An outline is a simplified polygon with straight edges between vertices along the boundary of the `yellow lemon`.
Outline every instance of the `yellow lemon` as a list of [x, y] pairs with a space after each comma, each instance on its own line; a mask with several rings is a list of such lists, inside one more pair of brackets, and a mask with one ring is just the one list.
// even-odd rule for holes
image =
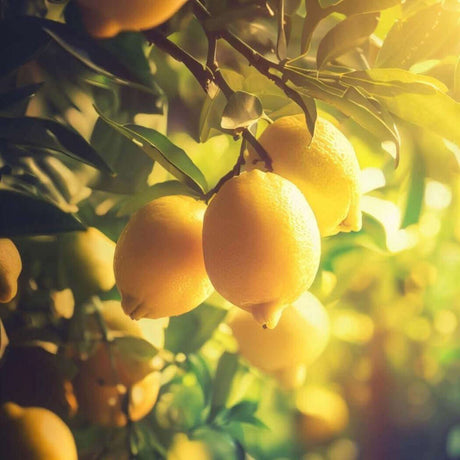
[[[360, 206], [360, 169], [353, 147], [346, 137], [330, 122], [322, 118], [317, 119], [313, 140], [306, 126], [304, 115], [295, 115], [280, 118], [266, 128], [259, 140], [273, 161], [273, 171], [291, 181], [298, 186], [312, 208], [317, 220], [319, 229], [322, 237], [344, 232], [357, 231], [361, 229], [362, 221]], [[248, 170], [263, 167], [263, 163], [251, 148], [246, 160]]]
[[329, 440], [343, 431], [347, 426], [349, 422], [349, 411], [346, 403], [341, 395], [328, 389], [318, 386], [306, 386], [297, 394], [296, 403], [299, 411], [298, 424], [298, 433], [302, 441], [307, 442], [323, 442]]
[[112, 37], [122, 31], [135, 31], [147, 29], [158, 26], [172, 17], [187, 0], [96, 0], [76, 0], [80, 6], [83, 20], [89, 33], [93, 36], [100, 38], [107, 38]]
[[129, 400], [128, 408], [130, 419], [134, 421], [140, 420], [148, 414], [156, 403], [160, 386], [160, 375], [157, 371], [149, 374], [141, 380], [133, 385], [128, 387], [124, 385], [107, 385], [99, 383], [83, 366], [73, 382], [80, 412], [83, 416], [91, 422], [103, 426], [125, 426], [128, 422], [124, 409], [127, 397]]
[[285, 309], [276, 328], [272, 330], [267, 330], [260, 327], [249, 314], [241, 310], [235, 312], [230, 321], [230, 326], [238, 343], [240, 353], [254, 366], [264, 371], [275, 375], [285, 387], [290, 388], [296, 387], [303, 382], [305, 375], [305, 368], [313, 363], [320, 355], [326, 347], [329, 337], [329, 319], [326, 310], [316, 297], [306, 291], [294, 302]]
[[202, 246], [202, 232], [203, 218], [206, 208], [205, 203], [186, 196], [177, 195], [158, 198], [144, 206], [133, 215], [120, 236], [115, 252], [114, 267], [117, 286], [122, 296], [122, 304], [124, 311], [134, 319], [139, 319], [143, 317], [158, 318], [179, 315], [193, 309], [205, 300], [212, 293], [212, 287], [205, 269]]
[[5, 303], [9, 302], [17, 295], [17, 281], [22, 269], [22, 263], [20, 255], [16, 247], [12, 241], [6, 238], [0, 238], [0, 302]]
[[314, 215], [309, 205], [297, 187], [289, 181], [275, 174], [254, 170], [232, 178], [224, 184], [211, 201], [205, 215], [203, 227], [203, 245], [206, 270], [216, 290], [230, 302], [252, 313], [257, 321], [269, 328], [275, 327], [285, 306], [299, 297], [312, 283], [318, 269], [320, 254], [320, 236]]
[[63, 270], [67, 275], [67, 279], [74, 294], [77, 299], [85, 299], [101, 291], [109, 291], [115, 284], [115, 280], [113, 272], [113, 260], [115, 249], [115, 243], [96, 228], [91, 227], [84, 231], [79, 231], [63, 234], [59, 236], [59, 263], [63, 266]]
[[14, 403], [8, 402], [0, 410], [0, 431], [1, 435], [0, 452], [0, 458], [11, 460], [77, 460], [77, 450], [73, 436], [69, 428], [59, 417], [49, 410], [35, 407], [23, 408]]

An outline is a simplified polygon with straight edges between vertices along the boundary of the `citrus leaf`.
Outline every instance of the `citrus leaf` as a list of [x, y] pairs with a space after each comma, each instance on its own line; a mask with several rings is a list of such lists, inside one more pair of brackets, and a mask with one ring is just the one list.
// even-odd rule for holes
[[178, 181], [166, 181], [164, 182], [155, 184], [147, 189], [132, 196], [123, 201], [122, 202], [120, 207], [117, 212], [117, 216], [129, 216], [131, 215], [147, 203], [159, 197], [173, 195], [185, 195], [198, 197], [196, 193], [190, 188]]
[[190, 368], [195, 375], [202, 391], [206, 407], [210, 403], [212, 382], [212, 379], [209, 367], [204, 358], [199, 354], [190, 353], [187, 357], [187, 362]]
[[129, 336], [125, 336], [121, 337], [116, 337], [112, 340], [114, 344], [124, 357], [138, 361], [150, 361], [154, 357], [155, 357], [158, 351], [151, 343], [146, 340], [139, 337]]
[[429, 94], [435, 94], [436, 91], [446, 92], [448, 89], [442, 82], [432, 77], [417, 74], [401, 69], [370, 69], [365, 71], [357, 71], [347, 73], [341, 76], [341, 81], [348, 85], [358, 86], [364, 89], [368, 93], [377, 96], [392, 96], [406, 93]]
[[65, 212], [49, 202], [21, 191], [15, 190], [0, 183], [0, 235], [4, 237], [51, 234], [87, 229], [76, 216]]
[[438, 91], [433, 94], [415, 94], [407, 93], [398, 95], [391, 97], [378, 97], [379, 101], [392, 113], [402, 119], [435, 132], [460, 147], [460, 131], [458, 128], [458, 120], [460, 120], [460, 104], [447, 95]]
[[53, 120], [34, 117], [17, 117], [15, 118], [0, 116], [0, 139], [17, 146], [34, 149], [40, 149], [45, 151], [62, 153], [72, 158], [90, 165], [105, 172], [112, 173], [109, 167], [96, 151], [86, 140], [75, 131], [68, 127]]
[[374, 31], [378, 23], [378, 15], [375, 13], [366, 13], [364, 14], [354, 15], [347, 18], [334, 27], [324, 36], [319, 45], [316, 58], [318, 68], [322, 67], [327, 63], [339, 56], [340, 56], [364, 42], [367, 37]]
[[458, 14], [444, 9], [440, 2], [436, 4], [423, 8], [407, 18], [396, 22], [389, 32], [380, 50], [376, 60], [375, 66], [388, 68], [397, 67], [408, 69], [413, 64], [430, 58], [453, 36], [459, 33]]
[[280, 61], [286, 60], [287, 56], [287, 39], [285, 27], [285, 0], [279, 0], [279, 9], [277, 13], [277, 17], [278, 29], [276, 50], [277, 56]]
[[221, 308], [206, 303], [200, 304], [200, 306], [189, 312], [179, 316], [170, 318], [169, 325], [165, 332], [165, 348], [175, 353], [181, 352], [186, 353], [190, 353], [198, 351], [213, 334], [217, 326], [222, 322], [228, 312]]
[[332, 9], [335, 11], [347, 15], [376, 12], [392, 7], [396, 5], [400, 4], [400, 0], [343, 0], [337, 5]]
[[222, 114], [221, 127], [224, 129], [234, 130], [240, 128], [247, 128], [259, 120], [263, 113], [262, 105], [258, 97], [243, 91], [236, 91], [230, 96]]
[[218, 363], [213, 386], [213, 390], [211, 402], [211, 406], [210, 419], [212, 420], [218, 413], [221, 410], [225, 407], [232, 385], [233, 378], [238, 369], [238, 355], [233, 353], [224, 352], [220, 358]]
[[28, 99], [35, 95], [38, 90], [42, 87], [43, 83], [39, 83], [37, 84], [33, 84], [20, 87], [6, 93], [0, 94], [0, 109], [3, 110], [11, 106]]
[[110, 126], [135, 143], [144, 153], [157, 162], [177, 178], [188, 185], [200, 194], [207, 190], [207, 185], [206, 180], [203, 174], [183, 150], [171, 142], [167, 137], [155, 130], [141, 126], [129, 124], [123, 125], [111, 120], [96, 109], [100, 117]]
[[401, 227], [404, 229], [410, 225], [418, 223], [422, 210], [425, 187], [425, 165], [422, 157], [418, 156], [412, 160], [412, 169], [410, 173], [409, 184], [405, 209], [402, 220]]

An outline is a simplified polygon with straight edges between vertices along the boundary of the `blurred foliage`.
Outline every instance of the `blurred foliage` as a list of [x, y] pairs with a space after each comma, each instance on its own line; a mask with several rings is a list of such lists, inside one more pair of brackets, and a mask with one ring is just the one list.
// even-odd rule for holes
[[[192, 0], [156, 32], [203, 64], [207, 61], [208, 46], [206, 32], [220, 34], [216, 55], [220, 72], [234, 94], [229, 98], [211, 81], [206, 94], [199, 80], [159, 44], [153, 46], [141, 32], [127, 32], [106, 40], [94, 40], [85, 33], [74, 1], [0, 0], [0, 236], [14, 238], [24, 263], [17, 298], [0, 308], [0, 401], [13, 398], [54, 409], [71, 425], [82, 458], [191, 458], [191, 454], [216, 459], [303, 459], [307, 460], [460, 459], [460, 218], [460, 81], [460, 12], [457, 1], [419, 0], [207, 0], [208, 17], [198, 14]], [[296, 392], [283, 390], [275, 380], [238, 357], [236, 344], [225, 321], [231, 305], [215, 294], [194, 311], [162, 323], [142, 323], [144, 337], [117, 337], [121, 350], [141, 361], [151, 360], [162, 373], [158, 402], [147, 417], [122, 429], [92, 426], [79, 416], [70, 419], [69, 400], [65, 393], [49, 398], [60, 379], [68, 381], [78, 372], [71, 351], [76, 343], [79, 356], [94, 354], [95, 345], [110, 339], [97, 313], [101, 300], [120, 300], [116, 288], [91, 293], [74, 287], [75, 261], [62, 257], [63, 234], [94, 226], [115, 242], [132, 212], [156, 197], [180, 193], [202, 198], [232, 168], [244, 144], [242, 128], [258, 135], [269, 120], [304, 111], [311, 129], [318, 114], [337, 124], [354, 146], [362, 169], [364, 225], [360, 232], [323, 239], [321, 267], [312, 290], [328, 309], [333, 336], [323, 356], [308, 369], [305, 386]], [[319, 411], [328, 437], [304, 432], [310, 414], [298, 397], [311, 387], [322, 388], [339, 397], [349, 414], [346, 425], [334, 430], [332, 404]], [[39, 356], [47, 364], [16, 369], [14, 355]], [[234, 35], [257, 57], [250, 63], [223, 31]], [[27, 386], [15, 388], [9, 379], [19, 372], [18, 381], [37, 382], [36, 392]]]

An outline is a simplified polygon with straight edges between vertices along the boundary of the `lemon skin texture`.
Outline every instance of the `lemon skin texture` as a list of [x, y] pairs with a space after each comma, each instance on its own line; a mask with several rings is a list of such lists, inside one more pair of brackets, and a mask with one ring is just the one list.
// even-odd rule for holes
[[186, 196], [178, 195], [162, 197], [154, 200], [143, 207], [134, 214], [121, 234], [115, 251], [114, 268], [116, 283], [122, 297], [123, 310], [134, 319], [146, 318], [159, 318], [180, 315], [195, 308], [207, 298], [213, 290], [205, 269], [202, 245], [202, 234], [203, 218], [206, 208], [205, 203]]
[[[272, 159], [273, 171], [296, 184], [302, 192], [312, 208], [317, 220], [322, 238], [342, 232], [359, 231], [362, 225], [362, 219], [360, 205], [360, 167], [353, 147], [343, 133], [327, 120], [319, 117], [316, 122], [313, 140], [307, 128], [304, 115], [295, 115], [280, 118], [266, 128], [258, 140]], [[248, 170], [263, 167], [263, 163], [251, 147], [246, 160]]]
[[252, 313], [258, 322], [268, 328], [275, 327], [285, 306], [298, 298], [312, 284], [318, 268], [320, 256], [320, 236], [313, 212], [301, 192], [294, 184], [278, 175], [255, 170], [234, 177], [225, 183], [210, 202], [204, 218], [203, 231], [203, 246], [206, 269], [215, 289], [231, 303]]

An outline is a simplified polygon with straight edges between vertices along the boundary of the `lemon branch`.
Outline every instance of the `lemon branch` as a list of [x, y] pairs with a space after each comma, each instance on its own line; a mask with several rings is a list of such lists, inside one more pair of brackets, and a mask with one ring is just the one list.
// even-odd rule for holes
[[[228, 99], [235, 93], [228, 84], [220, 70], [216, 59], [217, 35], [211, 32], [206, 32], [208, 40], [208, 48], [207, 63], [206, 67], [191, 55], [164, 36], [156, 29], [151, 29], [143, 32], [149, 42], [154, 44], [176, 60], [183, 63], [192, 74], [206, 93], [215, 98], [215, 86], [224, 94], [224, 96]], [[245, 141], [249, 142], [260, 157], [265, 163], [267, 170], [272, 171], [272, 161], [268, 154], [248, 128], [244, 128], [233, 133], [235, 136], [241, 135]], [[241, 149], [240, 155], [231, 171], [221, 178], [214, 188], [209, 191], [206, 195], [207, 200], [229, 179], [235, 175], [239, 174], [241, 167], [244, 163], [243, 149]]]

